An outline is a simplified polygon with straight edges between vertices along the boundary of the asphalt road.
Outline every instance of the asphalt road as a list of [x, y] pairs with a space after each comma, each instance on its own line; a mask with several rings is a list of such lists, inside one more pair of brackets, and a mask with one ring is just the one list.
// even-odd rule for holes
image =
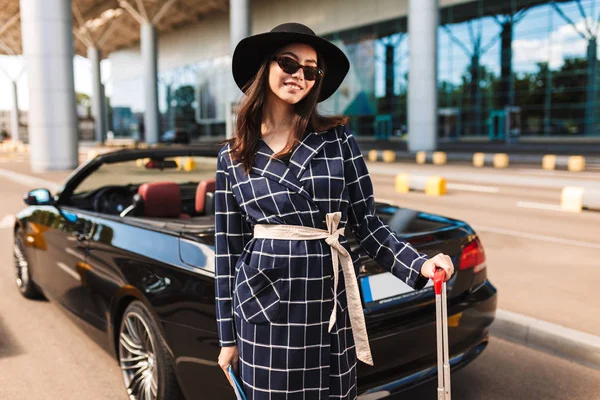
[[[554, 399], [559, 400], [598, 399], [600, 391], [600, 371], [594, 370], [518, 345], [492, 337], [490, 344], [480, 357], [463, 369], [452, 374], [451, 381], [452, 398], [463, 400], [547, 400]], [[395, 400], [406, 399], [436, 399], [437, 380], [390, 398]]]
[[[106, 352], [88, 338], [57, 305], [44, 301], [34, 301], [25, 299], [19, 294], [14, 281], [14, 266], [12, 254], [12, 229], [3, 226], [0, 230], [0, 312], [0, 400], [28, 400], [32, 399], [59, 400], [104, 399], [127, 400], [119, 366]], [[14, 214], [23, 207], [22, 196], [28, 187], [0, 177], [0, 209], [5, 215]]]
[[[433, 198], [417, 193], [398, 195], [392, 190], [393, 176], [379, 171], [372, 176], [377, 197], [390, 199], [401, 205], [467, 220], [480, 232], [487, 253], [489, 275], [499, 290], [500, 307], [596, 334], [600, 333], [597, 309], [590, 300], [598, 283], [597, 262], [600, 251], [600, 214], [592, 213], [574, 214], [516, 206], [518, 201], [549, 203], [559, 192], [558, 188], [530, 187], [489, 184], [500, 189], [494, 194], [459, 190], [440, 198]], [[126, 399], [120, 372], [115, 360], [94, 343], [54, 304], [43, 301], [29, 301], [20, 296], [14, 285], [11, 249], [12, 233], [5, 222], [0, 225], [0, 276], [0, 399], [14, 400], [38, 398], [51, 400], [86, 399]], [[459, 399], [592, 399], [600, 394], [600, 372], [530, 349], [492, 337], [490, 344], [481, 357], [452, 376], [453, 397]], [[23, 207], [22, 195], [34, 182], [8, 178], [10, 170], [30, 175], [27, 163], [13, 161], [0, 164], [0, 191], [0, 220], [4, 221]], [[435, 386], [434, 382], [394, 397], [398, 399], [435, 399]], [[476, 175], [513, 176], [517, 171], [489, 171], [475, 171]], [[57, 182], [64, 178], [67, 173], [57, 172], [37, 176]], [[453, 167], [445, 167], [437, 171], [452, 172]], [[481, 183], [460, 181], [463, 185]]]
[[[564, 185], [600, 185], [600, 172], [571, 173], [566, 171], [546, 171], [536, 168], [513, 168], [502, 170], [490, 168], [477, 169], [466, 165], [420, 166], [410, 163], [369, 163], [376, 197], [388, 200], [402, 206], [465, 220], [474, 227], [480, 236], [485, 249], [488, 262], [488, 275], [499, 290], [499, 307], [504, 309], [600, 336], [600, 318], [594, 318], [597, 313], [596, 302], [587, 300], [600, 284], [600, 274], [597, 267], [600, 256], [600, 211], [585, 211], [581, 213], [571, 213], [560, 210], [560, 191]], [[426, 196], [422, 193], [397, 194], [394, 189], [394, 177], [399, 171], [425, 175], [442, 175], [448, 180], [449, 194], [439, 197]], [[0, 180], [4, 171], [14, 171], [30, 176], [28, 162], [23, 162], [25, 155], [18, 155], [12, 159], [0, 157]], [[69, 174], [63, 171], [37, 175], [46, 180], [60, 182]], [[25, 184], [38, 185], [43, 183], [26, 181], [20, 176], [12, 179]]]
[[[600, 284], [600, 272], [598, 268], [600, 257], [600, 211], [585, 211], [581, 213], [571, 213], [560, 210], [560, 193], [563, 185], [600, 185], [600, 173], [570, 173], [562, 171], [544, 171], [537, 169], [510, 169], [506, 170], [478, 169], [467, 166], [416, 166], [412, 164], [394, 164], [372, 163], [369, 166], [374, 184], [376, 197], [388, 200], [398, 205], [463, 220], [473, 226], [479, 235], [486, 252], [488, 275], [499, 291], [499, 308], [526, 315], [600, 336], [600, 321], [597, 304], [592, 298]], [[394, 176], [401, 172], [443, 176], [448, 180], [448, 195], [436, 197], [414, 192], [399, 194], [394, 191]]]

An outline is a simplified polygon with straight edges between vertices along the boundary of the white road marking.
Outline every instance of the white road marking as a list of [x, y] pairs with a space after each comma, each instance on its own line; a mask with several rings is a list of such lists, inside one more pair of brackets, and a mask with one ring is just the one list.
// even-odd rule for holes
[[386, 199], [380, 198], [375, 198], [375, 200], [376, 202], [387, 203], [391, 205], [395, 205], [397, 206], [396, 202], [393, 200]]
[[516, 204], [517, 207], [536, 209], [553, 211], [566, 212], [560, 205], [541, 203], [532, 202], [518, 201]]
[[51, 181], [41, 178], [12, 171], [4, 169], [0, 169], [0, 176], [19, 184], [32, 188], [39, 188], [41, 187], [46, 188], [53, 192], [57, 191], [61, 186], [61, 185]]
[[0, 222], [0, 229], [6, 229], [11, 228], [14, 226], [15, 218], [13, 215], [6, 215]]
[[[447, 189], [451, 190], [466, 191], [474, 192], [489, 193], [497, 193], [501, 190], [496, 187], [476, 185], [461, 184], [455, 183], [447, 183]], [[392, 200], [380, 199], [376, 199], [379, 201], [383, 201], [392, 203]]]
[[600, 243], [594, 243], [560, 238], [536, 234], [497, 228], [476, 225], [472, 225], [475, 230], [485, 232], [517, 237], [560, 244], [595, 249], [600, 249]]
[[521, 175], [533, 175], [550, 177], [553, 176], [583, 179], [589, 178], [594, 179], [600, 179], [600, 173], [596, 172], [585, 171], [579, 172], [574, 172], [563, 170], [546, 170], [524, 169], [520, 169], [516, 171]]
[[358, 400], [376, 400], [381, 399], [385, 397], [391, 396], [391, 392], [390, 392], [386, 390], [380, 390], [372, 393], [368, 393], [358, 396]]
[[85, 261], [86, 258], [85, 255], [72, 249], [67, 247], [65, 250], [66, 252], [84, 261]]
[[473, 185], [453, 183], [448, 183], [446, 187], [450, 190], [469, 191], [475, 192], [492, 193], [497, 193], [501, 190], [496, 187], [487, 186]]
[[[462, 170], [447, 168], [439, 172], [435, 172], [435, 175], [443, 175], [448, 182], [460, 182], [487, 185], [504, 185], [512, 187], [540, 188], [551, 189], [561, 189], [565, 186], [577, 185], [595, 187], [600, 187], [600, 184], [594, 180], [586, 179], [578, 179], [576, 174], [562, 177], [558, 176], [528, 176], [521, 174], [513, 174], [512, 171], [484, 171]], [[395, 176], [399, 172], [397, 167], [391, 167], [383, 165], [369, 165], [369, 172], [374, 175], [380, 175]], [[434, 170], [431, 168], [424, 168], [406, 167], [402, 166], [402, 172], [418, 175], [423, 175]]]
[[[567, 239], [560, 238], [517, 231], [470, 224], [476, 231], [478, 231], [518, 237], [561, 244], [596, 249], [600, 249], [600, 244]], [[381, 198], [376, 198], [376, 201], [383, 202], [393, 205], [397, 205], [395, 201]], [[546, 205], [550, 206], [554, 207], [554, 205]]]
[[0, 163], [22, 163], [26, 161], [27, 160], [21, 159], [10, 159], [0, 158]]
[[74, 271], [68, 267], [68, 266], [61, 262], [56, 262], [57, 266], [63, 270], [65, 272], [75, 279], [79, 281], [81, 281], [81, 277]]
[[184, 356], [182, 357], [177, 357], [176, 364], [187, 362], [190, 363], [194, 363], [202, 365], [214, 366], [218, 366], [218, 363], [216, 362], [205, 359]]

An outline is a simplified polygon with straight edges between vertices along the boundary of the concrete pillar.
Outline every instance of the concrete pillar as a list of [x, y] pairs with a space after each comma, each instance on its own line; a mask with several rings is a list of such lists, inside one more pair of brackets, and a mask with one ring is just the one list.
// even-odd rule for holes
[[159, 119], [158, 96], [157, 71], [157, 40], [155, 27], [149, 22], [144, 22], [141, 26], [141, 48], [143, 67], [143, 72], [145, 104], [144, 119], [144, 135], [145, 141], [149, 144], [154, 144], [158, 142], [159, 136]]
[[95, 141], [102, 144], [106, 130], [103, 102], [100, 63], [101, 59], [100, 49], [95, 47], [88, 47], [87, 52], [88, 58], [91, 64], [92, 86], [92, 94], [91, 105], [92, 115], [94, 119]]
[[19, 118], [18, 95], [18, 89], [16, 81], [12, 81], [12, 89], [13, 101], [11, 113], [11, 137], [13, 141], [19, 141]]
[[432, 151], [436, 149], [437, 143], [437, 31], [439, 16], [438, 0], [409, 0], [408, 28], [410, 43], [410, 54], [408, 102], [408, 148], [410, 152], [423, 151]]
[[[235, 48], [240, 41], [251, 34], [251, 13], [250, 0], [230, 0], [230, 43], [231, 55], [234, 52]], [[232, 75], [230, 75], [229, 84], [233, 90], [229, 90], [230, 98], [225, 107], [226, 129], [226, 138], [231, 138], [234, 134], [235, 118], [233, 112], [232, 103], [237, 101], [239, 97], [239, 92]]]
[[230, 40], [231, 52], [232, 54], [237, 44], [244, 38], [251, 35], [251, 19], [250, 0], [230, 0]]
[[29, 111], [28, 120], [32, 171], [38, 172], [76, 168], [78, 164], [77, 135], [77, 119], [74, 86], [73, 59], [74, 55], [72, 29], [72, 13], [70, 0], [20, 0], [21, 24], [24, 60], [27, 69], [29, 92]]
[[107, 133], [111, 126], [109, 116], [109, 106], [105, 91], [105, 85], [101, 83], [100, 87], [102, 96], [101, 97], [103, 110], [102, 113], [104, 117], [104, 125], [105, 129], [103, 133], [102, 140], [106, 140]]

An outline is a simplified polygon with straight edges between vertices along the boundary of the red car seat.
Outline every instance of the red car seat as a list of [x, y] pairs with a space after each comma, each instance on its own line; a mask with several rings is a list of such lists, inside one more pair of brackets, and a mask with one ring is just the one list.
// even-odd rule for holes
[[214, 194], [216, 186], [216, 179], [215, 178], [202, 181], [200, 181], [198, 185], [196, 190], [195, 207], [196, 212], [201, 215], [210, 215], [214, 214]]
[[171, 218], [190, 219], [188, 214], [181, 213], [182, 205], [181, 190], [178, 184], [171, 182], [152, 182], [143, 184], [138, 188], [138, 192], [134, 200], [136, 207], [136, 215], [142, 215], [146, 217]]

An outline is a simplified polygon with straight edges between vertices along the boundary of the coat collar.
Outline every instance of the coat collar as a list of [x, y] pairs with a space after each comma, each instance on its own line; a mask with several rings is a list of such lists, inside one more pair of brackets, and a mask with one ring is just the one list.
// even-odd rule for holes
[[305, 190], [300, 181], [301, 178], [313, 157], [318, 153], [325, 143], [322, 136], [322, 132], [312, 132], [308, 131], [304, 135], [300, 142], [292, 152], [288, 167], [283, 161], [270, 157], [274, 154], [270, 147], [261, 139], [259, 139], [258, 149], [252, 169], [255, 173], [272, 180], [287, 187], [295, 192], [312, 201], [313, 199], [312, 195]]

